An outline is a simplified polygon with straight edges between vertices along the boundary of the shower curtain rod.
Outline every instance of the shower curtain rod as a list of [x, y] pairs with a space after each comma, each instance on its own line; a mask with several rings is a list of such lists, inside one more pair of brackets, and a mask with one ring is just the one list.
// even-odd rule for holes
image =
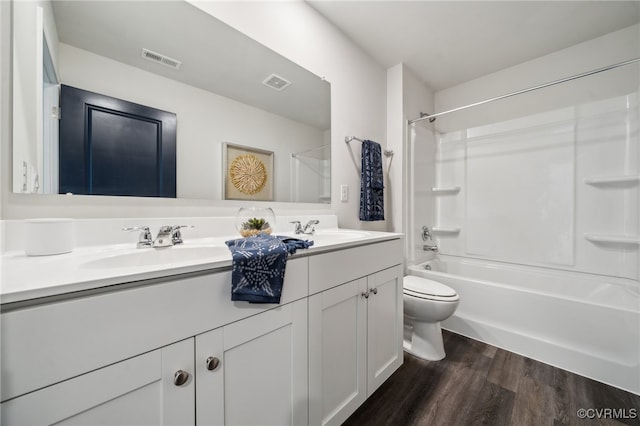
[[635, 63], [640, 61], [640, 58], [633, 59], [611, 65], [564, 78], [535, 86], [510, 93], [492, 98], [477, 102], [438, 113], [428, 115], [426, 114], [418, 118], [408, 121], [408, 124], [413, 124], [420, 121], [430, 119], [433, 121], [437, 117], [451, 113], [503, 99], [533, 91], [580, 78], [628, 65]]

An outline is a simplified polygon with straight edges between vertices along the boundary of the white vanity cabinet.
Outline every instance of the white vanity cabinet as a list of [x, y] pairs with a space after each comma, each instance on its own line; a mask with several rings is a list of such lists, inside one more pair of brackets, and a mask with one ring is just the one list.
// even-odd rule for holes
[[196, 425], [302, 425], [307, 423], [307, 300], [300, 300], [195, 337], [196, 381]]
[[176, 343], [62, 382], [8, 401], [2, 404], [2, 423], [14, 425], [58, 424], [65, 425], [225, 425], [299, 425], [307, 423], [307, 301], [302, 299]]
[[[310, 260], [310, 289], [328, 288], [309, 297], [309, 424], [314, 425], [341, 424], [403, 363], [402, 340], [402, 284], [403, 270], [400, 264], [402, 249], [398, 240], [364, 247], [364, 252], [352, 253], [335, 252]], [[366, 276], [348, 281], [355, 276]]]
[[[194, 424], [194, 380], [193, 339], [188, 339], [160, 349], [108, 366], [5, 402], [1, 406], [2, 424], [11, 425], [114, 425], [118, 424], [155, 425], [175, 425]], [[46, 354], [43, 354], [43, 363], [46, 364]]]
[[36, 424], [263, 425], [293, 425], [341, 423], [402, 363], [402, 240], [387, 239], [360, 246], [314, 252], [288, 259], [281, 305], [269, 305], [230, 301], [231, 270], [225, 268], [139, 281], [3, 306], [0, 323], [1, 404], [0, 409], [2, 425]]

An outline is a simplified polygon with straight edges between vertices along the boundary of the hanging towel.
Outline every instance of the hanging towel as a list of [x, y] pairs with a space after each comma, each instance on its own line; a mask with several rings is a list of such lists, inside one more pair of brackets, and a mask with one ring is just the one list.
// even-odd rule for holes
[[252, 237], [230, 240], [225, 242], [231, 251], [233, 260], [231, 298], [232, 301], [246, 301], [254, 303], [280, 303], [282, 289], [285, 273], [286, 260], [289, 254], [295, 253], [297, 249], [304, 249], [313, 245], [313, 241], [307, 241], [289, 237], [260, 234]]
[[369, 140], [365, 140], [362, 145], [361, 183], [360, 200], [360, 211], [359, 218], [363, 221], [373, 221], [384, 220], [384, 195], [383, 197], [384, 179], [382, 161], [381, 148], [380, 144]]

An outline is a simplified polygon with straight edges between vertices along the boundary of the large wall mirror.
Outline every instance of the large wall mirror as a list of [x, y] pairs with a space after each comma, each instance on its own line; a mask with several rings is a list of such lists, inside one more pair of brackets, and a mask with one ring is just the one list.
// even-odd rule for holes
[[[270, 167], [258, 172], [266, 174], [265, 187], [272, 201], [330, 203], [330, 84], [324, 80], [242, 34], [185, 1], [71, 1], [47, 0], [34, 2], [13, 1], [13, 191], [19, 193], [65, 193], [60, 189], [61, 159], [60, 120], [70, 111], [59, 105], [62, 85], [175, 114], [176, 120], [175, 167], [176, 196], [180, 198], [221, 200], [227, 198], [225, 184], [233, 158], [229, 158], [228, 146], [246, 147], [246, 156], [254, 152], [265, 153]], [[120, 164], [119, 158], [136, 156], [120, 148], [111, 164]], [[87, 164], [78, 167], [94, 168], [91, 155], [86, 154]], [[93, 131], [90, 122], [85, 131]], [[125, 129], [115, 134], [127, 134], [125, 123]]]

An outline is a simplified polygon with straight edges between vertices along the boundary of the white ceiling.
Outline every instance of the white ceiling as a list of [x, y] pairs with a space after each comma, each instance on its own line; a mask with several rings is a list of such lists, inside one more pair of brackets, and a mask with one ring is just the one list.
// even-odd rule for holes
[[310, 5], [330, 21], [386, 69], [402, 62], [434, 90], [440, 90], [515, 65], [640, 22], [640, 1], [379, 1], [357, 1], [307, 0]]

